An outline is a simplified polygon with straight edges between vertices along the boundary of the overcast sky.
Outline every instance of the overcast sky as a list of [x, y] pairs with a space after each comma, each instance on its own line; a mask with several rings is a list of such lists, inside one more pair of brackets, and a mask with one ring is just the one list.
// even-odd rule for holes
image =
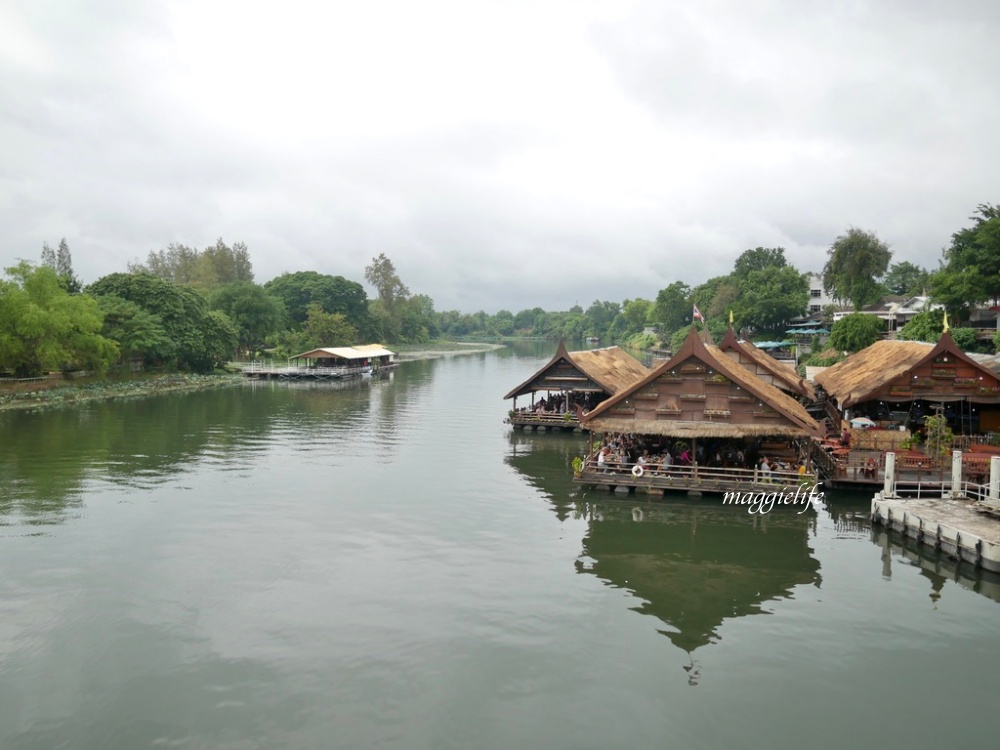
[[1000, 3], [990, 0], [947, 3], [904, 0], [845, 2], [716, 0], [636, 2], [621, 0], [322, 0], [211, 0], [145, 1], [0, 0], [0, 264], [39, 259], [42, 243], [68, 239], [78, 276], [87, 284], [173, 242], [204, 249], [218, 239], [247, 242], [258, 283], [288, 271], [313, 270], [363, 281], [363, 269], [373, 256], [385, 251], [411, 290], [431, 295], [438, 310], [561, 309], [599, 299], [649, 298], [677, 279], [693, 285], [729, 271], [740, 252], [754, 246], [783, 246], [799, 270], [820, 270], [831, 242], [851, 225], [875, 231], [901, 259], [936, 268], [941, 250], [981, 202], [1000, 203], [997, 168], [1000, 163]]

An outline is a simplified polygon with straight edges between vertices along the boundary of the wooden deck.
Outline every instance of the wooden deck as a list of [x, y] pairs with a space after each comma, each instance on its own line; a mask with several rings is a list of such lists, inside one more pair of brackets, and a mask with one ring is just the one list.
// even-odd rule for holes
[[367, 374], [386, 372], [397, 367], [397, 363], [380, 366], [374, 370], [370, 367], [318, 367], [278, 365], [259, 362], [252, 362], [244, 367], [243, 373], [247, 378], [262, 379], [287, 379], [340, 380], [358, 377]]
[[579, 420], [575, 414], [547, 413], [538, 414], [534, 412], [526, 411], [524, 412], [513, 412], [505, 421], [510, 424], [516, 429], [520, 428], [527, 432], [534, 430], [541, 432], [552, 430], [565, 431], [580, 431]]
[[757, 469], [722, 468], [694, 466], [673, 466], [668, 472], [661, 469], [644, 471], [640, 477], [632, 474], [632, 468], [609, 462], [599, 469], [595, 459], [587, 459], [579, 476], [573, 478], [576, 483], [615, 491], [619, 488], [651, 494], [662, 494], [666, 492], [686, 492], [690, 494], [740, 492], [784, 492], [793, 493], [804, 485], [811, 487], [817, 485], [820, 478], [813, 474], [800, 475], [794, 471], [773, 471], [766, 475]]
[[[857, 488], [882, 486], [885, 478], [885, 451], [850, 449], [838, 447], [828, 451], [829, 446], [820, 441], [814, 445], [813, 459], [825, 481], [832, 487]], [[932, 487], [951, 480], [951, 461], [934, 463], [930, 456], [915, 450], [894, 450], [896, 457], [896, 485], [913, 489], [923, 486]], [[991, 451], [962, 453], [963, 480], [972, 484], [982, 484], [989, 475]]]

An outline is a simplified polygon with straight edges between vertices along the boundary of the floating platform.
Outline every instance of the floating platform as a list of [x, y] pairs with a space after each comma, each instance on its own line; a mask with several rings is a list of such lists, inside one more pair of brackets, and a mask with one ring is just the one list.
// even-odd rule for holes
[[384, 373], [396, 368], [399, 364], [393, 363], [373, 368], [369, 366], [363, 367], [273, 366], [257, 363], [251, 363], [242, 371], [245, 377], [254, 379], [321, 380], [341, 380], [361, 377], [368, 375]]
[[582, 432], [579, 421], [575, 414], [540, 414], [528, 412], [514, 412], [505, 421], [515, 429], [523, 429], [526, 433], [534, 430], [538, 432], [555, 431]]
[[619, 493], [635, 492], [658, 496], [673, 492], [685, 492], [691, 495], [737, 493], [741, 495], [783, 493], [791, 497], [799, 490], [798, 504], [803, 504], [810, 488], [817, 487], [817, 493], [822, 491], [818, 477], [812, 474], [800, 475], [796, 472], [773, 471], [768, 478], [757, 470], [731, 469], [703, 467], [694, 468], [678, 466], [668, 471], [644, 471], [639, 477], [627, 470], [594, 468], [594, 461], [588, 460], [580, 474], [574, 477], [575, 483]]
[[883, 489], [872, 498], [871, 521], [899, 532], [958, 560], [968, 562], [987, 571], [1000, 572], [1000, 457], [991, 457], [989, 485], [963, 481], [963, 460], [961, 451], [953, 451], [952, 456], [952, 471], [950, 488], [942, 484], [936, 496], [900, 497], [901, 490], [895, 483], [896, 455], [892, 452], [887, 453]]
[[989, 571], [1000, 572], [1000, 519], [982, 512], [982, 501], [966, 497], [913, 498], [883, 497], [883, 493], [878, 493], [872, 500], [871, 513], [873, 522], [899, 532], [958, 560], [968, 562]]

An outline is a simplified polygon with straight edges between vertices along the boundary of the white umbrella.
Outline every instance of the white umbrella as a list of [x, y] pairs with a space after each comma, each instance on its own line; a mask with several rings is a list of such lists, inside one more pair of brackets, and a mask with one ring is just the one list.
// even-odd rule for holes
[[865, 417], [858, 417], [850, 420], [850, 424], [855, 427], [868, 427], [875, 426], [875, 422], [869, 418]]

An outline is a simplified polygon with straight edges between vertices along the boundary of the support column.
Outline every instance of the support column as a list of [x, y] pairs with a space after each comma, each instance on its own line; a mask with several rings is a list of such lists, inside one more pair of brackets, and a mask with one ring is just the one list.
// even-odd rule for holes
[[955, 450], [952, 455], [951, 498], [957, 498], [962, 496], [962, 452]]
[[883, 497], [893, 497], [895, 493], [894, 491], [895, 479], [895, 462], [896, 456], [894, 452], [887, 452], [885, 458], [884, 482], [883, 489]]
[[989, 499], [992, 504], [1000, 505], [1000, 456], [992, 456], [990, 464], [989, 495]]

